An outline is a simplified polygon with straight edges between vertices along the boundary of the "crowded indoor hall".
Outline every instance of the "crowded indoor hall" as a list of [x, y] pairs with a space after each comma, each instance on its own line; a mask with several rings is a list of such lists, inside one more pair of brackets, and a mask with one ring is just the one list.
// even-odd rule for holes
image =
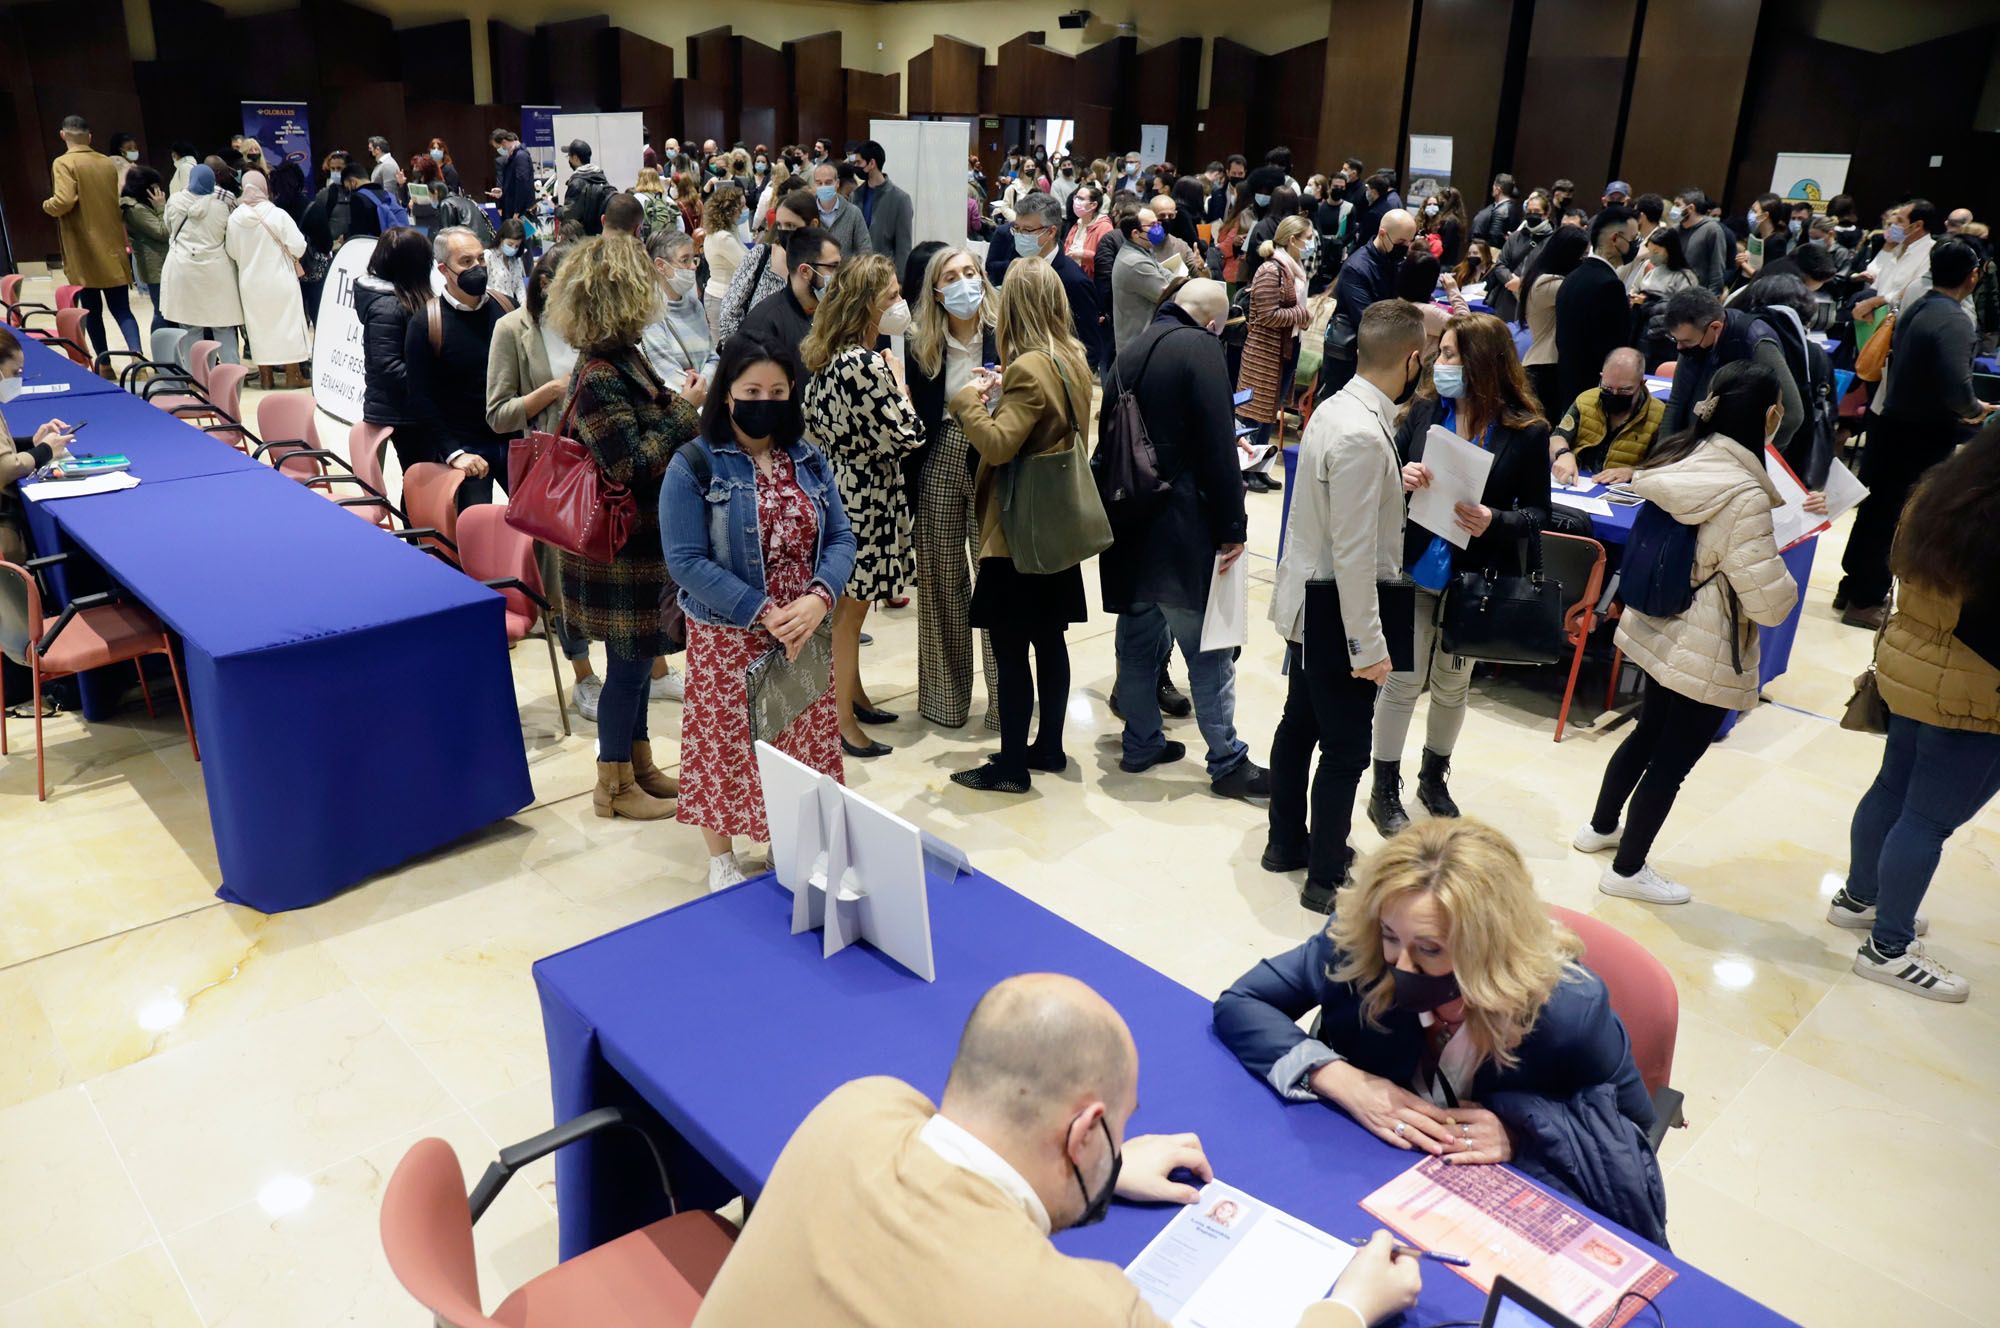
[[1045, 10], [1013, 0], [552, 4], [451, 14], [408, 0], [20, 0], [0, 15], [0, 886], [0, 1328], [1102, 1325], [1165, 1328], [1579, 1328], [2000, 1323], [1989, 1220], [2000, 1146], [1984, 1115], [2000, 1079], [2000, 461], [2000, 11], [1984, 0], [1306, 0], [1249, 11], [1176, 0]]

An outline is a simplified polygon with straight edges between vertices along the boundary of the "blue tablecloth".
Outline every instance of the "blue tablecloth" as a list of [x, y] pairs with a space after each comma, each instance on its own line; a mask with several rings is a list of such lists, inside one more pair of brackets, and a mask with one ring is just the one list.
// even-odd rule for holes
[[[51, 536], [86, 555], [182, 636], [224, 898], [268, 912], [301, 907], [517, 811], [532, 799], [507, 653], [501, 597], [270, 469], [255, 465], [29, 507], [44, 552]], [[173, 421], [192, 449], [212, 441]]]
[[51, 419], [60, 419], [72, 427], [88, 424], [75, 438], [72, 450], [80, 454], [124, 454], [132, 460], [131, 473], [147, 484], [201, 476], [267, 469], [226, 441], [205, 433], [131, 394], [114, 389], [104, 394], [35, 396], [18, 398], [4, 408], [8, 427], [24, 436]]
[[[1357, 1202], [1417, 1160], [1369, 1136], [1342, 1113], [1318, 1105], [1285, 1105], [1222, 1046], [1210, 1029], [1210, 1002], [989, 878], [971, 872], [954, 883], [930, 879], [930, 908], [938, 981], [926, 984], [867, 946], [822, 959], [819, 934], [789, 935], [790, 894], [767, 875], [541, 960], [534, 966], [548, 1039], [556, 1120], [611, 1103], [635, 1110], [671, 1145], [681, 1203], [697, 1207], [760, 1190], [790, 1133], [818, 1100], [847, 1079], [876, 1074], [897, 1076], [937, 1100], [963, 1023], [980, 994], [1000, 978], [1028, 969], [1068, 973], [1089, 982], [1129, 1020], [1139, 1051], [1141, 1109], [1132, 1132], [1195, 1130], [1222, 1178], [1332, 1233], [1360, 1237], [1376, 1225]], [[611, 1134], [557, 1154], [558, 1210], [565, 1258], [663, 1214], [652, 1172]], [[1786, 1320], [1657, 1248], [1646, 1246], [1681, 1272], [1659, 1301], [1676, 1323], [1748, 1325]], [[1057, 1245], [1071, 1255], [1128, 1263], [1169, 1218], [1166, 1208], [1114, 1204], [1105, 1223], [1057, 1236]], [[1402, 1322], [1418, 1326], [1477, 1316], [1484, 1297], [1446, 1270], [1427, 1268], [1423, 1298]]]
[[[51, 349], [33, 337], [16, 332], [23, 349], [24, 362], [22, 378], [25, 387], [30, 388], [55, 383], [67, 384], [67, 391], [50, 394], [45, 398], [39, 393], [17, 398], [17, 405], [41, 399], [58, 400], [80, 396], [120, 391], [118, 384], [102, 377], [79, 365], [60, 349]], [[129, 360], [119, 359], [118, 364], [130, 364]]]

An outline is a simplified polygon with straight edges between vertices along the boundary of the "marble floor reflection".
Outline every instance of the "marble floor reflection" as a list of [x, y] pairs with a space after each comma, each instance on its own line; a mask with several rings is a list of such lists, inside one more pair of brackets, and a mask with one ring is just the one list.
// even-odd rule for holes
[[[523, 814], [310, 910], [270, 918], [220, 902], [202, 780], [170, 712], [148, 721], [136, 700], [101, 724], [64, 716], [49, 724], [49, 801], [35, 801], [32, 749], [0, 761], [0, 1327], [422, 1323], [382, 1261], [375, 1218], [385, 1178], [412, 1140], [443, 1136], [472, 1176], [498, 1147], [551, 1124], [545, 1058], [529, 964], [539, 956], [697, 897], [704, 885], [701, 839], [681, 826], [602, 821], [590, 815], [593, 728], [562, 737], [544, 653], [531, 641], [514, 652], [514, 677], [537, 801]], [[1846, 970], [1855, 939], [1821, 920], [1855, 800], [1874, 774], [1880, 742], [1832, 723], [1869, 651], [1868, 634], [1839, 627], [1829, 603], [1843, 530], [1823, 540], [1790, 674], [1691, 777], [1655, 860], [1696, 892], [1692, 905], [1663, 911], [1596, 893], [1600, 862], [1567, 848], [1619, 732], [1598, 720], [1604, 673], [1588, 667], [1566, 741], [1552, 743], [1556, 671], [1478, 678], [1453, 777], [1458, 801], [1517, 838], [1548, 900], [1591, 912], [1642, 941], [1672, 970], [1683, 1002], [1675, 1071], [1690, 1121], [1663, 1148], [1675, 1249], [1805, 1324], [1995, 1323], [1991, 1196], [2000, 1185], [2000, 1131], [1987, 1113], [2000, 1087], [2000, 812], [1989, 809], [1948, 844], [1927, 909], [1934, 951], [1974, 981], [1970, 1004], [1941, 1007], [1861, 982]], [[976, 795], [946, 780], [992, 746], [980, 723], [949, 732], [915, 720], [915, 609], [874, 613], [862, 665], [877, 702], [906, 716], [877, 733], [896, 753], [847, 768], [857, 789], [966, 849], [978, 866], [1206, 996], [1315, 926], [1289, 879], [1260, 871], [1262, 812], [1210, 796], [1197, 759], [1131, 777], [1117, 771], [1117, 722], [1107, 713], [1112, 622], [1100, 614], [1071, 633], [1075, 684], [1067, 714], [1072, 769], [1017, 801]], [[478, 1227], [479, 1272], [487, 1305], [556, 1259], [553, 1172], [546, 1162], [522, 1175]], [[1261, 760], [1283, 700], [1276, 639], [1264, 622], [1281, 499], [1252, 495], [1254, 631], [1238, 675], [1238, 726]], [[655, 704], [656, 733], [675, 731], [678, 706]], [[1199, 748], [1192, 720], [1169, 730]]]

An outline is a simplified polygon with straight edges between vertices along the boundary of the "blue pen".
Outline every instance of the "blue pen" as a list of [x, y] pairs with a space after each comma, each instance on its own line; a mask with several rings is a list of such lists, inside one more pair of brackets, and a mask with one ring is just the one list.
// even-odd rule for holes
[[[1423, 1250], [1413, 1246], [1397, 1244], [1392, 1246], [1392, 1254], [1428, 1260], [1456, 1267], [1471, 1267], [1471, 1260], [1465, 1257], [1434, 1251]], [[1359, 1247], [1365, 1245], [1365, 1241], [1350, 1240], [1349, 1243]]]

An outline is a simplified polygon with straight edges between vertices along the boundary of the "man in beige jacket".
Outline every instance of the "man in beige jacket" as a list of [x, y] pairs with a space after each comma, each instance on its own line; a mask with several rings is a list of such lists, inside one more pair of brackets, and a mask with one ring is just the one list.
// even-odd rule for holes
[[42, 204], [46, 214], [58, 220], [65, 277], [69, 283], [82, 286], [81, 303], [87, 312], [86, 329], [102, 368], [104, 353], [110, 350], [103, 316], [107, 299], [129, 350], [141, 353], [140, 332], [130, 309], [127, 289], [133, 278], [126, 256], [126, 237], [120, 208], [118, 163], [92, 149], [90, 127], [80, 115], [65, 117], [60, 134], [66, 151], [51, 164], [53, 195]]
[[[1213, 1173], [1194, 1135], [1123, 1137], [1137, 1094], [1137, 1051], [1123, 1019], [1098, 994], [1071, 977], [1031, 973], [1003, 981], [983, 996], [966, 1025], [940, 1108], [894, 1078], [870, 1078], [843, 1085], [820, 1104], [794, 1134], [695, 1320], [698, 1328], [754, 1328], [808, 1322], [825, 1328], [1122, 1326], [1165, 1327], [1115, 1265], [1063, 1256], [1047, 1240], [1051, 1232], [1097, 1220], [1112, 1198], [1191, 1203], [1198, 1191], [1169, 1177], [1181, 1167], [1204, 1181]], [[1420, 1281], [1416, 1260], [1395, 1257], [1387, 1233], [1378, 1233], [1345, 1270], [1329, 1300], [1314, 1305], [1298, 1320], [1302, 1328], [1362, 1328], [1415, 1303]]]

